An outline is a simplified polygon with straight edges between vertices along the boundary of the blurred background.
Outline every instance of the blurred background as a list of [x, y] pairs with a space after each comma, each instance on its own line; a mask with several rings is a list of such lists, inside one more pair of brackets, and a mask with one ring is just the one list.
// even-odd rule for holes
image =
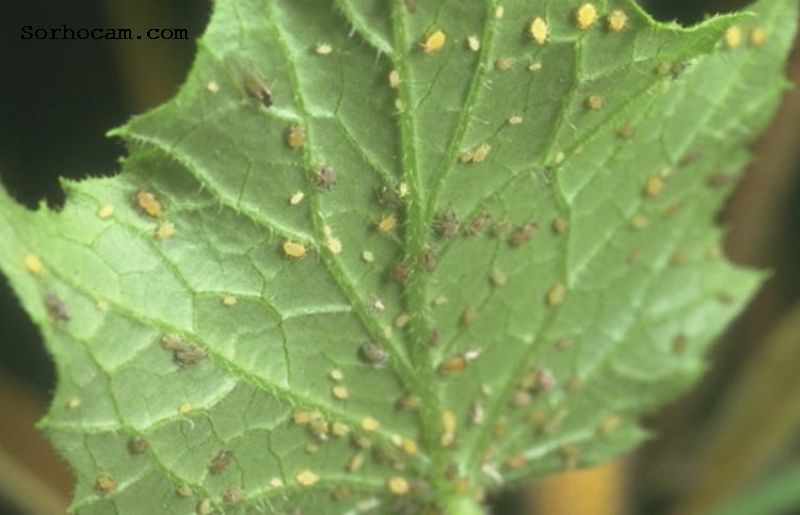
[[[756, 157], [736, 193], [719, 216], [720, 223], [730, 230], [725, 249], [733, 262], [773, 270], [773, 275], [747, 310], [709, 355], [713, 367], [694, 392], [651, 416], [645, 423], [657, 437], [636, 452], [601, 468], [552, 477], [519, 491], [509, 491], [492, 500], [494, 513], [501, 515], [779, 515], [800, 514], [800, 267], [800, 93], [797, 87], [786, 94], [777, 117], [753, 149]], [[103, 137], [107, 130], [122, 124], [131, 116], [161, 104], [174, 94], [191, 65], [195, 38], [200, 35], [211, 11], [211, 0], [85, 0], [69, 2], [5, 0], [0, 18], [0, 61], [4, 65], [0, 87], [0, 170], [5, 187], [21, 202], [33, 208], [42, 198], [56, 210], [64, 201], [57, 178], [113, 174], [124, 149], [119, 142]], [[17, 303], [4, 278], [0, 281], [0, 514], [64, 514], [73, 484], [70, 472], [33, 426], [46, 410], [54, 383], [54, 370], [37, 331]], [[21, 41], [18, 36], [23, 25], [56, 26], [63, 24], [79, 27], [188, 28], [189, 41]], [[746, 6], [743, 0], [640, 0], [658, 19], [693, 23], [709, 13], [725, 12]], [[787, 71], [792, 81], [800, 84], [800, 51], [796, 48]]]

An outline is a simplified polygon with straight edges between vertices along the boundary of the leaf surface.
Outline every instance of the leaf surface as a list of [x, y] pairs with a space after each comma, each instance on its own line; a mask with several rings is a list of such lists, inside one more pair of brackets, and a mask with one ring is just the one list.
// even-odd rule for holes
[[766, 124], [786, 84], [782, 70], [794, 31], [797, 5], [793, 0], [762, 0], [746, 15], [713, 18], [692, 29], [656, 23], [629, 0], [598, 2], [595, 14], [573, 1], [219, 0], [188, 80], [172, 101], [114, 131], [130, 149], [119, 177], [63, 183], [69, 198], [63, 212], [27, 211], [0, 192], [0, 265], [41, 330], [57, 365], [59, 382], [52, 407], [42, 426], [75, 470], [78, 479], [73, 508], [80, 513], [417, 513], [422, 504], [468, 514], [476, 495], [534, 475], [596, 463], [630, 449], [647, 435], [636, 425], [638, 416], [685, 391], [703, 370], [703, 350], [748, 300], [761, 276], [725, 263], [713, 219], [749, 156], [746, 146]]

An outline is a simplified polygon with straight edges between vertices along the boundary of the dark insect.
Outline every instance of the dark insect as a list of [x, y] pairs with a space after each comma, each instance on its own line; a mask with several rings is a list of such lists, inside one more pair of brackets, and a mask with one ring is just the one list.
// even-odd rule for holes
[[538, 230], [538, 225], [534, 223], [528, 223], [522, 226], [521, 226], [514, 230], [510, 238], [509, 242], [512, 246], [517, 247], [531, 240]]
[[44, 298], [44, 303], [49, 316], [54, 320], [64, 322], [68, 322], [70, 318], [69, 314], [62, 300], [56, 294], [51, 292], [46, 294]]
[[334, 169], [326, 164], [318, 168], [314, 173], [314, 182], [319, 189], [329, 191], [332, 187], [336, 185], [336, 177]]
[[452, 238], [458, 235], [460, 227], [460, 221], [458, 215], [451, 209], [438, 214], [433, 221], [433, 229], [441, 236], [447, 238]]
[[182, 367], [189, 367], [198, 364], [207, 358], [207, 353], [195, 345], [186, 341], [178, 335], [172, 334], [164, 336], [161, 341], [162, 348], [167, 351], [172, 352], [174, 361]]
[[383, 185], [377, 188], [376, 193], [377, 202], [383, 206], [388, 206], [393, 208], [397, 208], [403, 205], [403, 201], [400, 192], [395, 188], [385, 185]]
[[480, 234], [487, 226], [491, 220], [491, 214], [487, 211], [484, 210], [473, 219], [465, 229], [465, 234], [469, 236], [474, 236]]
[[432, 248], [428, 247], [423, 251], [422, 258], [422, 265], [425, 271], [430, 272], [434, 271], [436, 269], [438, 262], [438, 257], [436, 251]]
[[269, 107], [273, 105], [273, 99], [271, 90], [265, 83], [260, 74], [256, 70], [252, 70], [244, 73], [244, 85], [249, 95], [255, 100], [261, 103], [265, 107]]
[[372, 365], [380, 365], [385, 363], [388, 359], [388, 355], [384, 349], [373, 343], [367, 343], [360, 346], [358, 352], [361, 359], [365, 362]]
[[149, 447], [149, 443], [145, 438], [141, 437], [131, 437], [128, 442], [128, 449], [131, 454], [141, 454], [147, 451]]
[[396, 282], [401, 284], [405, 282], [409, 275], [409, 271], [408, 266], [404, 263], [397, 263], [392, 270], [392, 277]]
[[234, 458], [234, 453], [230, 450], [221, 450], [212, 460], [209, 469], [212, 474], [217, 474], [225, 470], [232, 462]]

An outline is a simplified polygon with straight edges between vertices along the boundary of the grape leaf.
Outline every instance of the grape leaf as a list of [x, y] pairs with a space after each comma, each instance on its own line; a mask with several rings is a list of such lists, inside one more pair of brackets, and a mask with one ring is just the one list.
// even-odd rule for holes
[[77, 484], [72, 509], [79, 513], [417, 513], [424, 509], [478, 514], [480, 496], [526, 477], [604, 461], [647, 438], [636, 418], [687, 389], [703, 370], [703, 350], [750, 298], [762, 275], [729, 265], [720, 255], [721, 232], [712, 219], [750, 156], [745, 145], [766, 125], [784, 88], [783, 67], [798, 10], [795, 0], [761, 0], [748, 13], [714, 18], [690, 29], [655, 22], [630, 0], [585, 4], [564, 0], [536, 1], [218, 0], [188, 81], [172, 101], [114, 131], [130, 150], [117, 177], [63, 183], [68, 199], [63, 211], [27, 211], [0, 192], [0, 265], [43, 334], [57, 366], [59, 387], [42, 427], [75, 470]]

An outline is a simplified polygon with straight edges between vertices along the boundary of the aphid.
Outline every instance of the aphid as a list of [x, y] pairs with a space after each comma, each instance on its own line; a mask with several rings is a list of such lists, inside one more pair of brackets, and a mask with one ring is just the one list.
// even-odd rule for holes
[[363, 466], [364, 460], [364, 455], [360, 452], [351, 456], [348, 461], [345, 467], [347, 471], [352, 472], [357, 472]]
[[637, 264], [641, 259], [641, 251], [637, 249], [637, 250], [632, 251], [628, 256], [627, 261], [628, 264], [633, 265]]
[[625, 124], [619, 128], [618, 133], [619, 136], [624, 139], [627, 140], [633, 139], [635, 135], [635, 130], [631, 124]]
[[362, 260], [366, 263], [370, 263], [374, 262], [374, 256], [373, 252], [366, 250], [362, 252], [361, 256]]
[[306, 257], [308, 252], [306, 248], [302, 243], [294, 242], [290, 240], [286, 240], [282, 245], [283, 253], [288, 257], [298, 260], [302, 259]]
[[319, 55], [324, 56], [329, 55], [332, 51], [333, 49], [331, 45], [327, 43], [319, 43], [315, 48], [315, 52]]
[[106, 219], [111, 217], [114, 214], [115, 208], [112, 204], [107, 204], [99, 208], [97, 212], [97, 216], [102, 219]]
[[491, 221], [491, 215], [487, 210], [483, 210], [465, 227], [464, 231], [466, 235], [470, 236], [474, 236], [480, 234], [488, 225]]
[[370, 303], [370, 307], [376, 311], [380, 313], [384, 312], [386, 309], [384, 303], [378, 298], [373, 298]]
[[193, 409], [193, 404], [187, 401], [183, 401], [178, 407], [177, 410], [179, 414], [184, 415], [190, 413]]
[[492, 148], [490, 144], [482, 143], [474, 149], [463, 154], [461, 156], [459, 159], [461, 163], [479, 163], [484, 161], [489, 154]]
[[518, 247], [530, 241], [537, 232], [539, 227], [536, 223], [527, 223], [514, 230], [509, 240], [510, 245], [514, 247]]
[[162, 241], [166, 240], [170, 238], [174, 235], [176, 231], [175, 227], [173, 223], [168, 221], [164, 221], [158, 225], [155, 231], [155, 235], [158, 240]]
[[331, 495], [334, 500], [339, 501], [343, 501], [347, 499], [351, 496], [351, 492], [349, 488], [342, 486], [337, 486]]
[[529, 35], [535, 42], [541, 45], [545, 44], [549, 37], [549, 28], [547, 22], [540, 17], [537, 17], [532, 20], [529, 26]]
[[568, 223], [565, 219], [561, 218], [556, 218], [552, 223], [551, 227], [553, 232], [558, 235], [562, 234], [567, 230]]
[[387, 485], [389, 490], [391, 494], [396, 495], [404, 495], [409, 492], [410, 488], [410, 484], [405, 478], [397, 476], [392, 476], [387, 481]]
[[195, 511], [197, 515], [209, 515], [212, 513], [213, 509], [210, 499], [206, 498], [197, 503]]
[[319, 481], [319, 477], [317, 474], [310, 470], [307, 469], [299, 472], [295, 475], [295, 479], [300, 485], [305, 487], [312, 486]]
[[73, 410], [77, 409], [81, 406], [82, 402], [80, 398], [78, 397], [71, 397], [67, 402], [67, 408], [71, 410]]
[[455, 441], [455, 437], [457, 422], [455, 414], [449, 410], [443, 411], [441, 416], [442, 434], [440, 441], [441, 444], [446, 447], [451, 446]]
[[390, 215], [385, 215], [380, 219], [376, 225], [377, 230], [382, 233], [387, 233], [395, 229], [397, 225], [397, 220], [394, 214], [388, 214]]
[[436, 251], [430, 247], [426, 247], [422, 254], [422, 265], [425, 271], [430, 272], [434, 271], [436, 269], [438, 262], [438, 257]]
[[499, 20], [503, 18], [504, 16], [505, 11], [503, 6], [497, 6], [495, 10], [495, 18]]
[[522, 390], [516, 390], [511, 400], [511, 405], [517, 407], [522, 407], [530, 405], [532, 401], [532, 396], [528, 391]]
[[495, 60], [495, 66], [497, 70], [502, 71], [506, 71], [512, 68], [512, 61], [508, 58], [502, 57]]
[[714, 260], [718, 259], [721, 255], [721, 247], [717, 244], [711, 244], [706, 250], [706, 257], [710, 260]]
[[485, 419], [485, 414], [484, 410], [483, 405], [480, 401], [476, 401], [472, 406], [470, 416], [470, 421], [473, 426], [483, 426]]
[[221, 299], [221, 302], [223, 306], [229, 307], [233, 306], [237, 304], [237, 299], [234, 295], [226, 294], [228, 295], [223, 295]]
[[597, 18], [597, 11], [595, 6], [590, 3], [585, 3], [580, 6], [576, 12], [576, 20], [578, 27], [582, 30], [587, 30], [594, 24]]
[[233, 462], [234, 456], [233, 451], [229, 450], [220, 450], [217, 455], [212, 458], [211, 463], [209, 467], [209, 471], [213, 474], [217, 474], [222, 472], [229, 467], [229, 465]]
[[50, 292], [45, 295], [44, 300], [44, 304], [49, 316], [54, 320], [61, 322], [69, 322], [70, 317], [66, 307], [62, 300], [59, 298], [57, 294]]
[[603, 420], [598, 428], [598, 433], [603, 436], [607, 436], [614, 432], [620, 425], [622, 421], [621, 417], [617, 415], [612, 414], [607, 417]]
[[175, 490], [175, 494], [180, 497], [188, 497], [192, 495], [193, 493], [192, 489], [187, 485], [179, 485]]
[[418, 408], [421, 404], [421, 400], [418, 396], [412, 395], [401, 398], [398, 402], [398, 407], [403, 410], [413, 410]]
[[407, 312], [406, 314], [405, 312], [398, 315], [395, 320], [395, 327], [400, 328], [400, 329], [406, 326], [411, 319], [411, 317]]
[[380, 426], [380, 422], [372, 417], [364, 417], [360, 423], [361, 428], [365, 431], [369, 432], [373, 432], [377, 430]]
[[33, 275], [41, 275], [45, 270], [44, 266], [42, 262], [38, 256], [34, 254], [27, 254], [23, 259], [23, 263], [27, 271]]
[[541, 62], [537, 61], [532, 63], [528, 65], [528, 70], [532, 72], [536, 72], [541, 70], [543, 66]]
[[345, 400], [349, 398], [349, 392], [346, 386], [340, 385], [336, 385], [331, 388], [331, 393], [334, 398], [338, 400]]
[[758, 26], [752, 29], [749, 39], [751, 44], [756, 47], [759, 47], [763, 46], [766, 40], [766, 33], [764, 27]]
[[350, 428], [346, 425], [340, 422], [335, 422], [331, 424], [331, 431], [330, 431], [333, 436], [338, 438], [342, 438], [346, 436], [350, 433]]
[[388, 76], [389, 84], [392, 89], [397, 89], [399, 86], [401, 82], [400, 76], [398, 71], [396, 70], [392, 70], [389, 74]]
[[437, 368], [440, 375], [452, 376], [460, 374], [465, 370], [468, 363], [467, 359], [461, 354], [457, 354], [442, 361]]
[[466, 327], [471, 326], [477, 320], [478, 312], [476, 308], [472, 306], [467, 306], [469, 307], [465, 308], [461, 315], [461, 324]]
[[518, 454], [511, 457], [506, 461], [506, 465], [509, 469], [516, 470], [523, 468], [527, 462], [526, 456]]
[[163, 214], [163, 208], [162, 204], [153, 193], [143, 190], [139, 190], [134, 194], [135, 202], [144, 213], [153, 218], [160, 218]]
[[740, 47], [742, 42], [742, 32], [741, 28], [737, 25], [732, 25], [725, 31], [724, 36], [724, 42], [727, 48], [731, 50], [736, 49]]
[[285, 486], [283, 480], [277, 477], [274, 477], [270, 479], [269, 483], [272, 488], [281, 488]]
[[660, 194], [663, 189], [665, 185], [664, 179], [658, 174], [650, 177], [647, 181], [644, 187], [643, 191], [646, 196], [650, 197], [654, 197]]
[[673, 353], [679, 355], [684, 353], [688, 345], [688, 339], [684, 334], [679, 334], [673, 339], [671, 347]]
[[210, 81], [206, 84], [205, 88], [209, 93], [215, 94], [219, 92], [220, 88], [219, 84], [215, 81]]
[[551, 392], [557, 385], [557, 381], [552, 371], [546, 368], [538, 368], [535, 375], [536, 387], [542, 391], [546, 392]]
[[235, 486], [231, 486], [225, 493], [223, 497], [224, 502], [228, 504], [236, 504], [240, 502], [244, 498], [244, 494], [243, 490]]
[[305, 452], [309, 454], [313, 454], [319, 451], [319, 446], [315, 443], [307, 443], [304, 447]]
[[476, 52], [480, 50], [480, 41], [477, 36], [472, 35], [474, 36], [469, 36], [467, 40], [468, 48], [473, 51]]
[[380, 365], [385, 364], [389, 357], [387, 352], [379, 346], [373, 343], [365, 343], [359, 347], [358, 353], [360, 358], [365, 362], [371, 365]]
[[445, 33], [441, 30], [437, 30], [430, 33], [421, 44], [422, 49], [424, 53], [432, 53], [437, 52], [442, 49], [446, 42], [446, 37]]
[[643, 215], [636, 215], [631, 221], [631, 226], [635, 229], [641, 229], [646, 228], [649, 223], [649, 218]]
[[141, 437], [131, 437], [128, 441], [127, 445], [128, 449], [131, 454], [140, 454], [144, 453], [148, 450], [149, 446], [148, 442], [145, 438]]
[[271, 91], [258, 71], [254, 70], [250, 70], [244, 74], [244, 85], [247, 92], [253, 100], [260, 102], [260, 104], [267, 108], [271, 107], [273, 104], [273, 96]]
[[116, 480], [108, 473], [103, 473], [95, 480], [95, 489], [101, 493], [105, 494], [116, 490], [118, 485]]
[[447, 210], [447, 211], [437, 214], [433, 222], [433, 228], [441, 237], [452, 238], [458, 235], [460, 227], [460, 221], [458, 215], [451, 209]]
[[328, 374], [331, 380], [338, 382], [344, 381], [345, 377], [345, 376], [342, 370], [340, 369], [333, 369]]
[[587, 98], [586, 103], [587, 108], [591, 110], [596, 110], [594, 111], [601, 110], [604, 106], [604, 101], [602, 97], [598, 95], [592, 95]]
[[320, 190], [330, 191], [331, 188], [336, 185], [336, 174], [332, 167], [327, 165], [323, 165], [315, 170], [313, 178], [316, 185]]
[[546, 297], [547, 303], [552, 306], [556, 306], [562, 304], [566, 295], [566, 288], [564, 284], [560, 283], [555, 283], [548, 291]]
[[608, 27], [611, 32], [620, 32], [626, 28], [628, 20], [628, 18], [625, 12], [621, 10], [614, 10], [607, 16]]
[[314, 417], [310, 421], [308, 425], [311, 432], [318, 440], [323, 441], [327, 441], [329, 437], [330, 427], [329, 423], [318, 413], [313, 413]]
[[340, 240], [332, 235], [332, 231], [330, 227], [326, 225], [323, 229], [325, 236], [325, 243], [329, 250], [334, 254], [340, 254], [342, 250], [342, 245]]
[[287, 135], [287, 143], [290, 148], [294, 150], [299, 150], [304, 146], [305, 142], [305, 132], [302, 126], [292, 125], [289, 129]]
[[392, 270], [392, 276], [395, 282], [402, 284], [405, 282], [409, 274], [409, 270], [406, 264], [401, 262], [395, 265]]
[[677, 251], [673, 253], [670, 259], [670, 263], [674, 266], [679, 266], [683, 265], [687, 262], [688, 258], [685, 252], [681, 251]]
[[401, 446], [402, 450], [408, 455], [416, 455], [418, 452], [418, 446], [417, 442], [411, 439], [405, 438], [402, 441]]
[[497, 287], [501, 287], [505, 285], [507, 281], [507, 277], [505, 273], [501, 270], [497, 269], [493, 269], [490, 275], [490, 280], [493, 286]]

